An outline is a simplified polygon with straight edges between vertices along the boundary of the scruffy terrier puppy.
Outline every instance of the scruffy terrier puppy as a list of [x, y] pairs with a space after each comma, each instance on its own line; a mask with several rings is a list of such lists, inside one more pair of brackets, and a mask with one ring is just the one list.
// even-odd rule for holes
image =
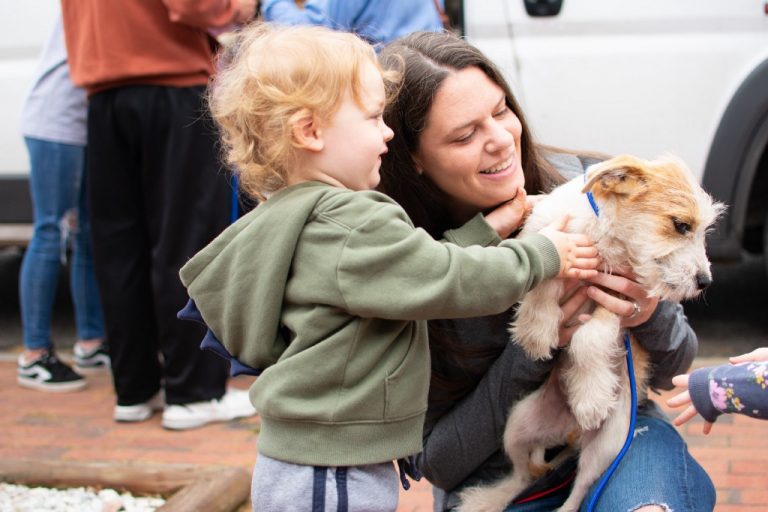
[[[590, 167], [585, 176], [576, 178], [558, 188], [536, 204], [522, 231], [536, 232], [566, 213], [570, 215], [568, 231], [588, 234], [596, 245], [607, 269], [630, 269], [650, 295], [673, 301], [694, 297], [711, 283], [710, 264], [705, 253], [705, 233], [724, 209], [699, 186], [681, 161], [669, 155], [650, 162], [630, 156], [620, 156]], [[513, 465], [513, 473], [496, 483], [483, 487], [473, 487], [462, 492], [460, 512], [500, 511], [536, 478], [555, 466], [565, 454], [548, 463], [544, 462], [544, 448], [569, 444], [580, 450], [577, 475], [570, 495], [559, 512], [576, 511], [592, 485], [608, 467], [624, 444], [630, 420], [631, 396], [619, 316], [598, 305], [590, 304], [591, 318], [575, 332], [567, 348], [563, 349], [548, 379], [540, 388], [517, 403], [510, 412], [504, 435], [504, 447]], [[513, 337], [532, 359], [550, 359], [558, 345], [558, 332], [562, 319], [559, 303], [563, 293], [563, 281], [551, 280], [539, 285], [524, 297], [511, 330]], [[632, 350], [639, 400], [645, 397], [648, 374], [648, 354], [632, 339]], [[594, 212], [586, 192], [590, 192], [600, 213]]]

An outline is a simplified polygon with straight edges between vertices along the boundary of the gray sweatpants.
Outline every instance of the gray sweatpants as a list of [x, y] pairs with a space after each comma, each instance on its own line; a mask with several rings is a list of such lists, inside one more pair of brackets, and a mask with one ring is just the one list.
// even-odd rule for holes
[[293, 464], [273, 459], [259, 453], [253, 473], [251, 495], [254, 512], [393, 512], [397, 508], [399, 492], [399, 479], [394, 464], [390, 462], [370, 465], [341, 467], [317, 467]]

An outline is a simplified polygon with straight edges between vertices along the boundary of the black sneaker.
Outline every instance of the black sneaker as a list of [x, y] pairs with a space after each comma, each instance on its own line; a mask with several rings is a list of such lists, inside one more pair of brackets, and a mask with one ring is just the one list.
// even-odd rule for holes
[[50, 350], [33, 362], [24, 365], [23, 354], [19, 356], [17, 370], [17, 381], [20, 386], [43, 391], [58, 392], [76, 391], [84, 388], [87, 384], [86, 380], [57, 358]]
[[107, 343], [102, 343], [97, 347], [89, 351], [83, 349], [76, 343], [73, 350], [74, 356], [75, 368], [79, 371], [85, 373], [110, 369], [111, 364]]

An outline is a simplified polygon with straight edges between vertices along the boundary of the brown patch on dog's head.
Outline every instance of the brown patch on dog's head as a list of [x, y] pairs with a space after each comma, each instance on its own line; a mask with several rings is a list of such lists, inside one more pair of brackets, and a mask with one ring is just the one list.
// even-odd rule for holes
[[659, 223], [658, 228], [665, 235], [671, 238], [690, 232], [694, 232], [702, 225], [709, 226], [723, 210], [722, 205], [715, 204], [713, 210], [708, 212], [702, 211], [702, 206], [710, 205], [711, 201], [701, 201], [700, 195], [704, 193], [697, 184], [693, 182], [690, 172], [682, 161], [674, 157], [666, 156], [650, 162], [628, 155], [623, 155], [605, 161], [590, 168], [583, 192], [591, 191], [598, 204], [613, 202], [627, 215], [638, 209], [663, 214], [667, 221]]
[[609, 196], [624, 196], [631, 198], [645, 191], [647, 181], [644, 176], [647, 165], [644, 161], [629, 155], [623, 155], [605, 161], [590, 168], [582, 192], [591, 191], [596, 198], [605, 198]]
[[724, 206], [715, 202], [700, 186], [682, 161], [672, 156], [666, 156], [650, 161], [624, 155], [607, 160], [589, 169], [583, 192], [591, 191], [603, 215], [609, 218], [614, 237], [620, 241], [634, 270], [649, 288], [655, 289], [658, 295], [679, 300], [694, 295], [712, 280], [704, 249], [704, 234], [724, 210]]

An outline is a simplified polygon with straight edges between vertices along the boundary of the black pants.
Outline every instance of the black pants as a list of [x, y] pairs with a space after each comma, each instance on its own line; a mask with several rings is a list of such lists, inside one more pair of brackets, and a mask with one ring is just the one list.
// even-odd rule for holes
[[89, 102], [87, 163], [89, 200], [91, 209], [94, 263], [104, 311], [118, 405], [130, 405], [146, 401], [164, 384], [167, 404], [182, 404], [222, 397], [228, 373], [225, 362], [213, 354], [198, 349], [205, 330], [192, 322], [177, 320], [176, 314], [185, 304], [188, 296], [177, 275], [182, 265], [226, 227], [230, 213], [231, 196], [227, 178], [218, 163], [216, 131], [205, 112], [201, 87], [177, 88], [158, 86], [132, 86], [112, 89], [92, 95]]

